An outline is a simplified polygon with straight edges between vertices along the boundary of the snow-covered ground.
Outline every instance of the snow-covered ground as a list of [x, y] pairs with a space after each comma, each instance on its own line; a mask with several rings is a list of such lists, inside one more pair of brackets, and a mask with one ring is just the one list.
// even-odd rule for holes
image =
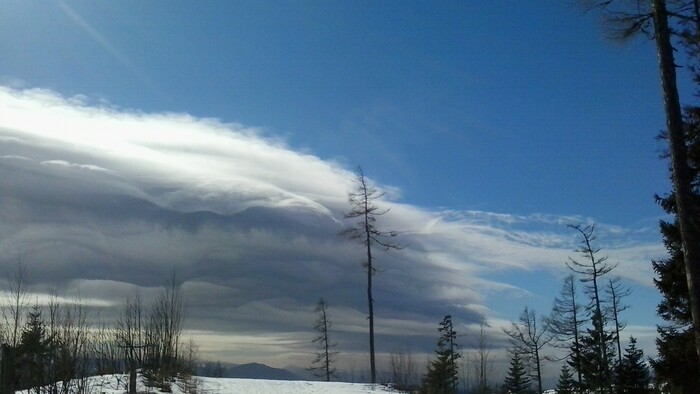
[[[195, 393], [202, 394], [311, 394], [318, 393], [341, 394], [363, 394], [397, 392], [384, 386], [356, 383], [325, 382], [307, 381], [285, 381], [250, 379], [220, 378], [195, 377], [196, 385]], [[126, 394], [127, 375], [107, 375], [88, 378], [87, 384], [92, 394]], [[139, 378], [137, 391], [145, 393], [160, 394], [161, 392], [145, 386]], [[172, 383], [172, 394], [189, 394], [184, 391], [183, 384]], [[17, 393], [27, 394], [26, 391]]]

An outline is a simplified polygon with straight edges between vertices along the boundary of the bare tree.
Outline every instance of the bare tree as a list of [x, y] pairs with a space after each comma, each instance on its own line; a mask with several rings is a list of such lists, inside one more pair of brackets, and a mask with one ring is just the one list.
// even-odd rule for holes
[[366, 248], [366, 260], [364, 264], [367, 270], [367, 288], [369, 331], [370, 363], [371, 383], [376, 383], [375, 347], [374, 332], [374, 300], [372, 294], [372, 279], [377, 270], [374, 264], [373, 246], [377, 246], [386, 250], [402, 248], [389, 240], [398, 234], [394, 231], [384, 231], [379, 229], [376, 224], [377, 218], [387, 213], [388, 209], [382, 210], [374, 203], [385, 195], [369, 184], [363, 173], [359, 167], [355, 181], [356, 187], [355, 191], [349, 193], [349, 203], [352, 209], [345, 215], [345, 219], [359, 219], [354, 225], [342, 233], [351, 239], [359, 241]]
[[317, 372], [316, 376], [325, 378], [326, 381], [330, 381], [335, 374], [334, 359], [336, 353], [331, 350], [337, 344], [330, 342], [329, 331], [332, 323], [328, 316], [328, 305], [322, 297], [316, 307], [315, 311], [318, 315], [317, 319], [314, 323], [314, 328], [318, 334], [312, 341], [319, 345], [320, 349], [317, 353], [315, 358], [312, 362], [312, 365], [309, 369]]
[[393, 382], [398, 390], [409, 391], [416, 386], [418, 379], [418, 369], [413, 354], [406, 349], [402, 349], [391, 353], [390, 358], [390, 365], [392, 373], [391, 378]]
[[6, 332], [5, 334], [6, 340], [12, 348], [16, 348], [19, 343], [21, 333], [22, 321], [26, 313], [29, 303], [29, 299], [28, 288], [31, 275], [27, 265], [22, 261], [21, 254], [13, 271], [9, 272], [5, 288], [5, 298], [9, 301], [2, 309], [2, 315]]
[[539, 326], [535, 311], [526, 306], [519, 317], [518, 323], [512, 323], [511, 329], [503, 329], [508, 336], [515, 352], [526, 359], [534, 370], [534, 376], [537, 381], [539, 393], [543, 392], [542, 379], [542, 364], [544, 358], [540, 351], [552, 340], [552, 336], [548, 333], [549, 325], [546, 319], [539, 320], [543, 326]]
[[489, 392], [489, 384], [493, 369], [494, 357], [491, 353], [491, 347], [490, 342], [485, 330], [488, 326], [487, 323], [482, 321], [479, 326], [479, 334], [477, 338], [476, 351], [474, 362], [475, 386], [475, 392], [478, 394], [485, 394]]
[[54, 340], [57, 344], [57, 376], [61, 382], [61, 393], [66, 394], [70, 392], [81, 393], [85, 392], [87, 388], [87, 378], [90, 372], [90, 365], [92, 358], [89, 332], [91, 327], [88, 309], [79, 297], [73, 303], [63, 308], [58, 333]]
[[148, 345], [146, 342], [146, 323], [141, 300], [140, 294], [136, 293], [134, 298], [127, 299], [124, 309], [117, 321], [115, 332], [117, 346], [122, 349], [126, 366], [129, 372], [129, 384], [128, 393], [136, 393], [136, 374], [137, 369], [144, 366], [145, 356], [145, 350]]
[[107, 323], [98, 318], [98, 321], [92, 331], [92, 352], [94, 355], [94, 361], [95, 365], [94, 372], [99, 375], [114, 374], [124, 370], [122, 368], [123, 363], [120, 360], [123, 350], [119, 348], [115, 338], [117, 338], [116, 329]]
[[630, 307], [622, 302], [622, 300], [631, 294], [631, 289], [621, 283], [621, 277], [616, 277], [614, 278], [609, 278], [605, 290], [608, 300], [608, 313], [611, 317], [614, 325], [614, 333], [617, 347], [618, 365], [622, 364], [622, 353], [620, 337], [620, 332], [626, 327], [626, 323], [620, 319], [619, 314]]
[[177, 279], [177, 275], [173, 272], [171, 279], [158, 296], [151, 310], [145, 332], [146, 350], [146, 368], [154, 385], [163, 388], [168, 388], [167, 378], [174, 376], [180, 368], [180, 356], [179, 351], [180, 341], [185, 315], [185, 302], [182, 290], [182, 283]]

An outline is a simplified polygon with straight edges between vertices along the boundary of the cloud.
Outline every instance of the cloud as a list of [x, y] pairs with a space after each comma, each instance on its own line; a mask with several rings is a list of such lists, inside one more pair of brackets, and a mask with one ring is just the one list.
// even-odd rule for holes
[[[19, 90], [3, 87], [0, 92], [0, 272], [7, 272], [20, 255], [32, 268], [36, 291], [79, 289], [82, 296], [101, 308], [101, 316], [117, 316], [120, 301], [140, 290], [147, 303], [174, 268], [184, 282], [190, 308], [188, 330], [203, 339], [202, 350], [233, 358], [251, 336], [272, 339], [260, 354], [287, 354], [288, 360], [277, 359], [277, 366], [284, 366], [310, 348], [310, 340], [300, 333], [309, 332], [314, 318], [312, 310], [319, 297], [327, 298], [343, 352], [361, 352], [365, 350], [366, 300], [362, 247], [337, 235], [350, 222], [343, 219], [347, 207], [347, 192], [353, 188], [353, 172], [332, 161], [294, 150], [256, 128], [177, 114], [149, 114], [90, 104], [86, 97], [70, 98], [42, 89]], [[380, 351], [386, 352], [410, 342], [429, 352], [437, 323], [448, 312], [470, 334], [483, 318], [494, 322], [514, 317], [495, 306], [547, 300], [559, 289], [556, 279], [564, 275], [564, 262], [579, 241], [563, 225], [591, 219], [535, 214], [528, 216], [472, 211], [430, 210], [399, 200], [400, 190], [390, 185], [378, 185], [379, 189], [391, 191], [380, 204], [392, 210], [378, 222], [383, 228], [399, 230], [403, 251], [376, 251], [375, 297]], [[620, 261], [621, 274], [646, 289], [650, 288], [649, 259], [665, 254], [657, 240], [633, 230], [600, 226], [611, 260]], [[531, 282], [535, 276], [544, 278], [545, 287]]]

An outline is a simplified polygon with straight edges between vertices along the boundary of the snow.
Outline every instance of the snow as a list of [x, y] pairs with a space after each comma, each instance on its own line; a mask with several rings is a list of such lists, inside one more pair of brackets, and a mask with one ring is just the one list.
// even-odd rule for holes
[[[285, 381], [254, 379], [192, 377], [196, 384], [196, 393], [201, 394], [309, 394], [319, 393], [340, 394], [357, 394], [400, 393], [385, 386], [359, 383], [326, 382], [306, 381]], [[86, 384], [89, 388], [88, 393], [93, 394], [126, 394], [128, 375], [106, 375], [87, 378]], [[160, 394], [160, 391], [144, 386], [143, 380], [139, 378], [137, 390], [140, 393]], [[172, 386], [172, 394], [187, 394], [182, 384], [175, 382]], [[27, 390], [16, 393], [29, 394]]]

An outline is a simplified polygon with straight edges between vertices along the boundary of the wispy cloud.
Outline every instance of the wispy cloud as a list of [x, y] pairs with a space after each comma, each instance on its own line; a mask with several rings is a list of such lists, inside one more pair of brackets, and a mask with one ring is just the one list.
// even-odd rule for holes
[[[365, 299], [361, 247], [339, 237], [354, 173], [335, 162], [288, 148], [283, 142], [263, 135], [255, 128], [177, 114], [149, 114], [87, 104], [88, 99], [71, 99], [47, 90], [0, 89], [0, 255], [3, 272], [16, 261], [18, 249], [35, 271], [36, 288], [66, 288], [79, 286], [84, 298], [109, 302], [124, 298], [138, 288], [143, 294], [152, 295], [164, 275], [175, 267], [185, 283], [192, 311], [188, 326], [204, 338], [230, 338], [254, 331], [275, 339], [273, 349], [287, 348], [289, 354], [298, 354], [303, 347], [295, 342], [313, 321], [313, 306], [321, 295], [329, 301], [336, 325], [346, 341], [341, 347], [349, 351], [364, 349]], [[526, 216], [474, 211], [432, 210], [387, 198], [380, 203], [392, 209], [379, 224], [400, 231], [405, 250], [377, 254], [376, 301], [381, 350], [390, 351], [408, 339], [431, 347], [434, 325], [448, 312], [468, 330], [485, 317], [495, 322], [505, 316], [492, 305], [517, 297], [523, 301], [551, 297], [559, 287], [555, 280], [564, 274], [564, 262], [578, 242], [564, 224], [592, 221], [582, 217], [559, 217], [543, 214]], [[620, 274], [647, 288], [651, 286], [649, 260], [665, 254], [659, 242], [635, 235], [636, 229], [609, 228], [600, 224], [611, 260], [620, 261]], [[246, 339], [240, 337], [216, 348], [230, 356]], [[544, 287], [522, 277], [549, 276]], [[394, 186], [377, 185], [396, 197], [401, 194]], [[117, 310], [103, 305], [105, 316]]]

